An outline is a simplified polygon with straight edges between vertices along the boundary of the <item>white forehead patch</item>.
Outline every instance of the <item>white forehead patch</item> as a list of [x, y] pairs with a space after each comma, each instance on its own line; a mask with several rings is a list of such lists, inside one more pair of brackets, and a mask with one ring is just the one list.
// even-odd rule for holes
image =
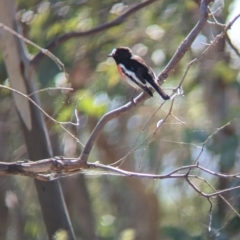
[[114, 48], [111, 53], [110, 55], [113, 56], [115, 55], [117, 49], [115, 48]]

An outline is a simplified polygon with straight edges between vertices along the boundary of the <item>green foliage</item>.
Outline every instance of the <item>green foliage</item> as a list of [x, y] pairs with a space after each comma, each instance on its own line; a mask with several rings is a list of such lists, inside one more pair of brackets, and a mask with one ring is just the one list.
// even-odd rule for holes
[[32, 219], [27, 220], [24, 226], [24, 232], [26, 235], [27, 236], [28, 236], [34, 239], [38, 237], [37, 236], [41, 235], [40, 234], [39, 223], [35, 220], [37, 219], [32, 218]]
[[223, 61], [218, 61], [214, 67], [213, 72], [213, 73], [215, 77], [224, 79], [224, 82], [227, 84], [231, 83], [236, 81], [236, 73], [227, 63]]
[[203, 143], [209, 135], [209, 133], [201, 129], [195, 129], [197, 130], [190, 129], [186, 129], [186, 131], [184, 133], [184, 142], [191, 143]]
[[189, 239], [193, 240], [193, 239], [195, 240], [196, 238], [193, 238], [188, 235], [186, 231], [183, 230], [176, 227], [166, 227], [161, 230], [162, 231], [160, 236], [163, 236], [172, 240], [191, 240]]
[[95, 101], [94, 95], [93, 97], [90, 92], [86, 91], [82, 91], [75, 95], [75, 99], [78, 100], [77, 108], [78, 110], [83, 112], [89, 116], [98, 117], [102, 116], [105, 113], [106, 109], [106, 104], [103, 102], [101, 102]]
[[[125, 161], [121, 167], [139, 172], [159, 174], [165, 173], [187, 164], [194, 164], [203, 142], [227, 120], [237, 119], [225, 133], [222, 129], [217, 135], [212, 136], [206, 144], [198, 163], [212, 170], [221, 169], [224, 173], [239, 172], [239, 97], [240, 87], [237, 77], [238, 72], [232, 63], [226, 48], [218, 48], [219, 59], [213, 57], [215, 53], [204, 56], [190, 70], [183, 84], [185, 97], [178, 96], [175, 100], [171, 114], [161, 128], [156, 129], [157, 123], [169, 113], [171, 102], [167, 102], [160, 108], [162, 101], [157, 95], [120, 118], [109, 123], [101, 134], [91, 154], [91, 160], [109, 164], [124, 157]], [[53, 61], [45, 56], [36, 70], [36, 84], [38, 89], [60, 86], [75, 86], [71, 93], [58, 90], [57, 93], [49, 91], [40, 94], [42, 108], [59, 122], [75, 122], [75, 112], [81, 121], [77, 128], [69, 128], [80, 141], [85, 143], [98, 120], [108, 111], [116, 108], [130, 100], [134, 89], [123, 84], [117, 72], [116, 63], [107, 57], [113, 48], [120, 46], [128, 46], [141, 55], [156, 73], [160, 73], [172, 57], [178, 47], [199, 19], [199, 11], [197, 1], [157, 1], [132, 15], [120, 25], [89, 36], [71, 39], [51, 50], [64, 64], [70, 77], [64, 84], [56, 85], [56, 79], [61, 72]], [[191, 189], [184, 181], [164, 180], [149, 181], [143, 178], [136, 183], [132, 179], [115, 176], [86, 178], [87, 186], [91, 196], [85, 202], [90, 203], [96, 225], [94, 231], [103, 239], [117, 239], [121, 240], [134, 239], [137, 235], [136, 225], [141, 221], [144, 227], [149, 226], [149, 232], [157, 230], [152, 228], [151, 215], [156, 215], [159, 239], [176, 240], [194, 240], [207, 239], [209, 235], [214, 239], [231, 239], [231, 232], [239, 233], [239, 218], [233, 216], [226, 225], [226, 216], [222, 217], [214, 215], [219, 228], [224, 228], [224, 233], [217, 230], [208, 233], [209, 214], [209, 202]], [[23, 14], [31, 10], [33, 17], [29, 22], [22, 21], [25, 36], [43, 48], [56, 37], [72, 31], [86, 31], [110, 21], [119, 16], [116, 12], [112, 12], [113, 5], [117, 4], [124, 9], [142, 1], [125, 1], [119, 2], [106, 0], [102, 1], [49, 1], [17, 0], [20, 19], [23, 19]], [[16, 151], [23, 147], [23, 141], [20, 136], [18, 122], [8, 92], [1, 90], [1, 121], [4, 141], [8, 141], [6, 152], [12, 153], [6, 159], [18, 158], [23, 153]], [[56, 155], [72, 147], [71, 157], [79, 155], [81, 148], [66, 140], [61, 128], [53, 127], [46, 118], [46, 124], [51, 136], [53, 148]], [[35, 210], [33, 214], [24, 209], [24, 233], [27, 239], [41, 239], [45, 230], [39, 223], [39, 210]], [[162, 87], [175, 88], [181, 80], [189, 62], [202, 53], [189, 50]], [[77, 218], [73, 219], [81, 203], [75, 195], [67, 195], [68, 204], [77, 201], [73, 212], [69, 211], [75, 225], [78, 239], [83, 239], [83, 230], [78, 229], [81, 224], [79, 220], [84, 213], [83, 209]], [[206, 178], [213, 187], [217, 189], [222, 187], [220, 180], [196, 171], [199, 177]], [[215, 26], [209, 25], [202, 32], [209, 44], [213, 39], [212, 35], [217, 31]], [[4, 57], [0, 55], [0, 82], [4, 82], [7, 76], [3, 61]], [[204, 182], [196, 179], [195, 183], [201, 191], [212, 192], [212, 188]], [[31, 192], [24, 196], [24, 201], [28, 207], [36, 193]], [[55, 236], [55, 240], [66, 239], [66, 233], [60, 230]], [[28, 50], [32, 55], [39, 51], [28, 44]], [[20, 178], [18, 187], [23, 194], [27, 188], [21, 188], [22, 181]], [[145, 209], [147, 213], [144, 218], [138, 217]], [[218, 202], [214, 202], [214, 211], [218, 212]], [[227, 13], [225, 8], [221, 19], [226, 19]], [[79, 185], [71, 191], [77, 192], [83, 185]], [[154, 60], [154, 56], [161, 57], [158, 63]], [[150, 209], [155, 202], [157, 209]], [[231, 180], [225, 184], [231, 186]], [[165, 90], [171, 94], [172, 90]]]
[[56, 232], [54, 238], [53, 236], [53, 240], [68, 240], [69, 239], [67, 231], [63, 229], [61, 229]]

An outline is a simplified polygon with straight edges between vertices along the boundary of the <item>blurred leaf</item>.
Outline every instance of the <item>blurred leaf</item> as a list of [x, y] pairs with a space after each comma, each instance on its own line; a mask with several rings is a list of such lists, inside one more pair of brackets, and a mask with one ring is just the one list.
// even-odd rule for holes
[[67, 231], [63, 229], [59, 229], [55, 234], [53, 238], [53, 240], [69, 240], [68, 233]]
[[213, 69], [213, 73], [215, 77], [219, 77], [220, 78], [226, 83], [230, 83], [236, 80], [236, 74], [234, 70], [224, 61], [217, 61]]
[[136, 233], [134, 229], [132, 229], [128, 228], [130, 229], [125, 229], [120, 233], [119, 240], [132, 240], [136, 239], [135, 236], [136, 238]]
[[184, 132], [184, 142], [191, 143], [203, 143], [209, 135], [206, 131], [198, 129], [186, 129]]
[[161, 236], [167, 237], [170, 240], [189, 240], [192, 239], [190, 240], [194, 239], [190, 237], [187, 232], [182, 229], [175, 227], [171, 227], [171, 226], [169, 227], [163, 227], [161, 230]]
[[87, 114], [89, 116], [99, 117], [105, 113], [107, 108], [106, 104], [103, 101], [101, 104], [97, 104], [95, 101], [95, 97], [91, 95], [91, 93], [87, 91], [80, 91], [73, 97], [78, 101], [77, 108], [78, 110], [83, 112]]
[[29, 236], [31, 236], [33, 239], [37, 238], [38, 234], [39, 236], [39, 231], [42, 231], [39, 229], [39, 225], [38, 222], [36, 222], [32, 217], [32, 219], [27, 221], [24, 226], [24, 233]]

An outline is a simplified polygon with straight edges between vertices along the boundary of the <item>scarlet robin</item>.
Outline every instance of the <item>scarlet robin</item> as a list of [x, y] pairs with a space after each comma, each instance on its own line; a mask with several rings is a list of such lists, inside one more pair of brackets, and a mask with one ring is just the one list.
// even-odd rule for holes
[[152, 88], [165, 100], [171, 99], [170, 98], [160, 87], [157, 83], [156, 81], [156, 77], [152, 69], [146, 64], [142, 58], [136, 55], [134, 55], [130, 48], [126, 47], [119, 47], [112, 50], [111, 54], [107, 55], [110, 57], [113, 57], [117, 65], [118, 70], [123, 79], [129, 84], [136, 89], [142, 88], [141, 89], [152, 97], [153, 95], [151, 88]]

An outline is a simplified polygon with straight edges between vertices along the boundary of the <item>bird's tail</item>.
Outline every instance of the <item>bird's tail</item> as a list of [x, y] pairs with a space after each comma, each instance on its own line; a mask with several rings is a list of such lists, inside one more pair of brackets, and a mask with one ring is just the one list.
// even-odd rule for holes
[[154, 86], [153, 86], [157, 93], [165, 100], [169, 100], [170, 99], [169, 95], [165, 93], [157, 83], [155, 83]]

